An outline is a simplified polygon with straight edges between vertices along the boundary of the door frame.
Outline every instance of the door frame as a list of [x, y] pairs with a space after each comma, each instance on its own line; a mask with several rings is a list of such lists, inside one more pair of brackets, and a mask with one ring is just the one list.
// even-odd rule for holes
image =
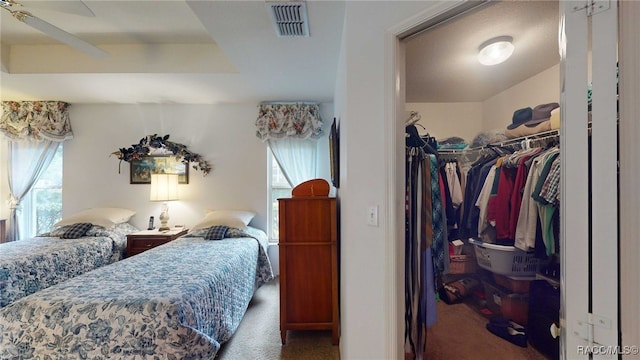
[[432, 2], [431, 6], [385, 31], [384, 47], [385, 61], [385, 132], [384, 137], [385, 159], [385, 172], [387, 176], [386, 200], [387, 204], [386, 220], [386, 269], [385, 288], [387, 309], [385, 321], [386, 325], [386, 359], [404, 359], [404, 354], [404, 207], [405, 202], [404, 195], [405, 174], [404, 161], [404, 139], [405, 93], [403, 85], [405, 81], [405, 49], [401, 39], [419, 29], [424, 28], [424, 24], [448, 18], [465, 11], [466, 7], [475, 6], [486, 1], [472, 1], [457, 0], [448, 2]]
[[[471, 2], [456, 1], [452, 2], [439, 2], [395, 26], [385, 31], [385, 165], [388, 176], [386, 198], [388, 206], [387, 219], [387, 251], [386, 302], [389, 310], [385, 319], [387, 326], [387, 357], [392, 358], [403, 358], [404, 308], [404, 244], [403, 240], [404, 208], [404, 165], [403, 160], [404, 140], [405, 94], [403, 85], [405, 81], [405, 51], [401, 38], [422, 28], [430, 22], [442, 20], [464, 12]], [[561, 192], [563, 204], [571, 204], [571, 210], [567, 212], [568, 207], [564, 206], [561, 229], [563, 235], [562, 244], [566, 250], [566, 234], [571, 234], [572, 239], [589, 238], [588, 199], [588, 184], [585, 176], [588, 172], [586, 156], [587, 146], [587, 129], [583, 126], [587, 117], [586, 108], [582, 107], [586, 99], [580, 96], [586, 83], [586, 74], [573, 73], [568, 81], [565, 72], [561, 71], [561, 105], [563, 122], [560, 136], [563, 146]], [[568, 336], [568, 331], [572, 331], [576, 322], [589, 312], [588, 291], [589, 287], [587, 274], [589, 270], [588, 251], [582, 249], [576, 257], [573, 251], [571, 257], [562, 256], [561, 303], [561, 357], [566, 358], [568, 348], [574, 349], [580, 343], [575, 336]], [[587, 69], [586, 59], [571, 55], [561, 66], [567, 67], [576, 66]], [[582, 159], [577, 165], [564, 159], [573, 159], [574, 154]], [[572, 304], [570, 314], [565, 306], [568, 300]], [[576, 34], [571, 33], [572, 47], [576, 44], [573, 39]], [[573, 109], [567, 114], [566, 107]], [[565, 171], [569, 165], [572, 171]], [[561, 9], [561, 17], [566, 11]]]
[[[638, 193], [638, 185], [640, 181], [640, 164], [637, 160], [640, 156], [640, 148], [637, 141], [640, 137], [640, 123], [635, 118], [640, 112], [640, 104], [637, 100], [640, 95], [640, 70], [636, 64], [637, 56], [640, 52], [640, 44], [637, 40], [637, 35], [640, 30], [640, 23], [636, 22], [640, 14], [640, 2], [622, 1], [619, 4], [619, 25], [620, 103], [620, 136], [619, 140], [620, 152], [620, 281], [620, 313], [625, 315], [621, 317], [621, 345], [637, 352], [640, 345], [640, 314], [640, 263], [637, 258], [640, 253], [640, 241], [637, 240], [640, 233], [640, 222], [636, 220], [640, 210], [640, 197]], [[627, 359], [637, 358], [637, 355], [630, 354], [622, 358]]]

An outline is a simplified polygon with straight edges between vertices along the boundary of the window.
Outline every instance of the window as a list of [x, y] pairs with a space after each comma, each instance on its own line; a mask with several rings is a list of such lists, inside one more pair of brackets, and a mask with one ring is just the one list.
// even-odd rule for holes
[[269, 186], [270, 200], [269, 216], [270, 222], [270, 241], [276, 243], [279, 238], [279, 225], [278, 198], [290, 197], [292, 189], [281, 170], [280, 167], [272, 154], [270, 149], [268, 149], [268, 163], [270, 164], [268, 177], [270, 182]]
[[63, 146], [60, 145], [47, 169], [43, 172], [39, 179], [27, 195], [23, 198], [21, 210], [19, 213], [19, 219], [22, 239], [26, 239], [31, 237], [51, 230], [54, 224], [61, 219], [62, 209], [62, 174]]

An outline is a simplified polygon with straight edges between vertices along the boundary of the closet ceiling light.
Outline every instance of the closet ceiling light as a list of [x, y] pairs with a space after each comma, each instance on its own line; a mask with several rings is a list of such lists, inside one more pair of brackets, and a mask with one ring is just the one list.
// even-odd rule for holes
[[500, 36], [486, 41], [479, 47], [478, 60], [481, 64], [489, 66], [498, 64], [504, 62], [512, 55], [515, 48], [512, 42], [513, 38], [510, 36]]

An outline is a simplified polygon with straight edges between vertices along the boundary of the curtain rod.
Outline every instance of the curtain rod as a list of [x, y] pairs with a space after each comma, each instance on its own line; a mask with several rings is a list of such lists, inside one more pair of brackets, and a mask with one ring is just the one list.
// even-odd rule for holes
[[318, 105], [318, 103], [317, 102], [299, 101], [264, 101], [259, 104], [261, 105], [294, 105], [298, 104], [311, 105]]

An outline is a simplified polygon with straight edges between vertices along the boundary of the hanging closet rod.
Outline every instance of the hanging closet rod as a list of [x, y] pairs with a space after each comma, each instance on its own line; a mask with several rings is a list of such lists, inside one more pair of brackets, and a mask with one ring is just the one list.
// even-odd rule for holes
[[479, 147], [473, 148], [468, 149], [470, 150], [478, 150], [486, 148], [489, 146], [507, 146], [521, 143], [528, 140], [540, 140], [559, 136], [559, 130], [550, 130], [530, 135], [509, 139], [499, 142], [492, 143]]
[[[488, 145], [501, 146], [513, 144], [528, 140], [542, 140], [546, 139], [560, 136], [560, 129], [555, 129], [525, 136], [506, 140], [502, 142], [494, 143]], [[590, 135], [591, 133], [591, 121], [587, 122], [587, 128]]]
[[[527, 139], [535, 142], [540, 141], [557, 138], [559, 137], [559, 133], [557, 134], [552, 134], [542, 137], [531, 139]], [[526, 141], [528, 140], [524, 140], [522, 141]]]
[[463, 149], [440, 149], [438, 150], [439, 154], [455, 154], [467, 152], [471, 150], [479, 149], [481, 148], [465, 148]]
[[[521, 137], [506, 140], [502, 142], [489, 144], [495, 146], [503, 146], [517, 143], [528, 140], [543, 140], [551, 138], [560, 136], [560, 129], [555, 129]], [[591, 134], [592, 124], [590, 120], [587, 124], [587, 128], [590, 135]]]
[[482, 146], [476, 147], [468, 147], [464, 149], [443, 149], [439, 150], [439, 153], [444, 154], [456, 154], [487, 149], [489, 147], [493, 146], [497, 146], [501, 147], [513, 145], [520, 144], [524, 141], [531, 140], [542, 140], [559, 136], [559, 130], [550, 130], [548, 131], [542, 132], [530, 135], [509, 139], [499, 142], [490, 143]]

